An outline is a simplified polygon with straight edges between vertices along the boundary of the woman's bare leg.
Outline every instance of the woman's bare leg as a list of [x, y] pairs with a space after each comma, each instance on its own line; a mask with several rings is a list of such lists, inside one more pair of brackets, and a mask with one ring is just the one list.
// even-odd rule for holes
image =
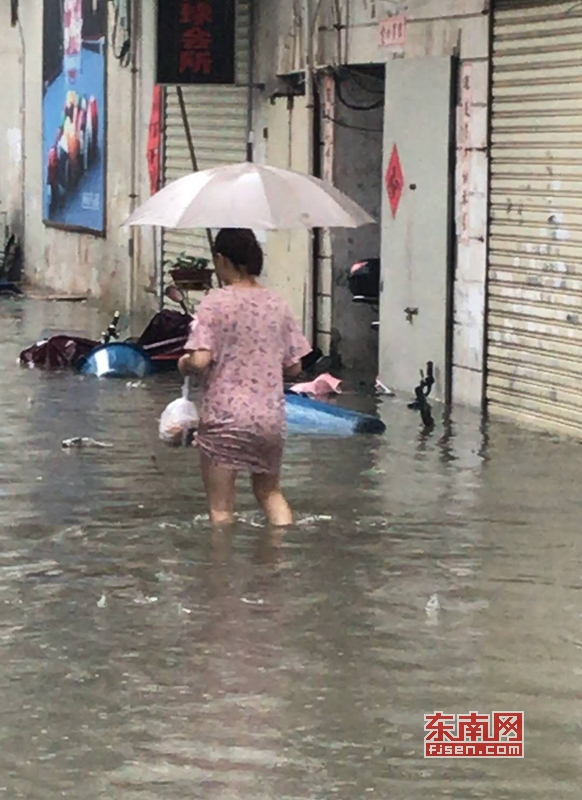
[[234, 519], [234, 511], [236, 480], [237, 474], [235, 470], [215, 464], [205, 455], [201, 453], [201, 460], [202, 474], [207, 496], [208, 507], [211, 523], [217, 525], [231, 524]]
[[292, 512], [280, 488], [280, 479], [279, 475], [275, 475], [259, 473], [252, 474], [252, 485], [255, 496], [271, 524], [278, 527], [290, 526], [293, 522]]

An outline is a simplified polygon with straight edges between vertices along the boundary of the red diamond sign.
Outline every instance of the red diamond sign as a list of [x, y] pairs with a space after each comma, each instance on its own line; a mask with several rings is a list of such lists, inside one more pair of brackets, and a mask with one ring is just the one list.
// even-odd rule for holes
[[394, 219], [396, 215], [402, 195], [404, 184], [404, 178], [401, 165], [398, 149], [396, 145], [394, 146], [386, 173], [385, 180], [390, 205]]

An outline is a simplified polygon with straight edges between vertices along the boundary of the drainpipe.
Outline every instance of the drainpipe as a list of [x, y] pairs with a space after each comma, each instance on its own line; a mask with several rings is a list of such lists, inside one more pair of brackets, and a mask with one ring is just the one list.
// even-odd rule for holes
[[[312, 0], [302, 0], [302, 24], [305, 79], [305, 92], [307, 119], [307, 173], [312, 176], [314, 161], [314, 101], [313, 68], [314, 56], [313, 52], [312, 17]], [[314, 322], [314, 309], [313, 265], [311, 260], [306, 273], [304, 303], [304, 329], [307, 337], [315, 346], [316, 334]], [[314, 247], [314, 238], [313, 231], [309, 231], [308, 253], [313, 253]]]
[[254, 135], [253, 112], [254, 88], [255, 41], [255, 0], [250, 0], [249, 5], [249, 71], [247, 88], [248, 92], [247, 101], [247, 143], [246, 160], [253, 163], [254, 157]]
[[[313, 332], [312, 345], [315, 350], [318, 345], [318, 333], [320, 325], [319, 312], [319, 281], [320, 259], [322, 247], [322, 229], [315, 229], [312, 236], [312, 261], [311, 284]], [[317, 77], [314, 81], [313, 104], [314, 108], [313, 119], [313, 131], [312, 144], [313, 164], [312, 173], [318, 178], [322, 178], [321, 141], [322, 137], [321, 114], [321, 102], [320, 85]]]
[[[158, 269], [157, 277], [158, 281], [158, 311], [160, 312], [164, 309], [165, 299], [164, 291], [165, 289], [164, 261], [163, 256], [163, 229], [156, 226], [153, 228], [154, 236], [154, 248], [156, 261]], [[162, 85], [161, 94], [162, 94], [161, 105], [160, 125], [162, 130], [165, 130], [166, 114], [167, 88]], [[165, 174], [164, 173], [166, 138], [165, 135], [160, 135], [160, 149], [159, 154], [161, 175]]]
[[18, 14], [17, 22], [21, 45], [21, 54], [22, 62], [21, 79], [22, 83], [21, 92], [21, 172], [21, 210], [20, 233], [21, 254], [23, 269], [23, 276], [26, 277], [26, 271], [24, 259], [26, 220], [26, 132], [27, 110], [26, 77], [26, 46], [23, 28]]
[[[139, 14], [140, 0], [133, 0], [130, 6], [131, 38], [131, 66], [131, 136], [130, 146], [131, 150], [130, 183], [130, 214], [136, 209], [138, 196], [138, 81], [139, 67], [138, 46], [142, 47], [139, 32], [141, 21]], [[127, 289], [127, 309], [130, 315], [134, 308], [136, 275], [140, 257], [140, 243], [139, 234], [135, 226], [130, 231], [130, 237], [128, 245], [129, 265], [129, 271]]]

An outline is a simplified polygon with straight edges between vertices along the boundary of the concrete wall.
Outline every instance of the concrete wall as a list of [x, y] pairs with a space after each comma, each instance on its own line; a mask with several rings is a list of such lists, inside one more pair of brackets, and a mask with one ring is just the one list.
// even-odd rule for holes
[[[136, 159], [139, 202], [149, 194], [145, 153], [155, 58], [154, 2], [147, 0], [138, 3], [140, 10], [137, 95], [138, 131], [134, 148], [130, 137], [132, 85], [130, 71], [120, 67], [109, 49], [108, 77], [107, 234], [104, 239], [47, 228], [42, 224], [41, 105], [42, 1], [20, 0], [20, 14], [25, 47], [22, 51], [18, 29], [10, 28], [8, 2], [0, 9], [0, 67], [14, 79], [4, 82], [0, 103], [0, 211], [6, 210], [18, 234], [25, 230], [25, 269], [30, 282], [63, 293], [87, 293], [119, 307], [150, 305], [153, 298], [144, 290], [154, 279], [154, 232], [142, 231], [136, 235], [136, 269], [132, 273], [128, 247], [128, 234], [119, 227], [131, 209], [131, 163]], [[463, 115], [459, 107], [459, 122], [465, 134], [459, 139], [457, 268], [455, 298], [454, 397], [457, 402], [480, 403], [482, 393], [487, 216], [487, 152], [489, 21], [487, 0], [322, 0], [315, 30], [315, 59], [320, 67], [344, 64], [381, 64], [395, 57], [413, 58], [432, 55], [459, 54], [464, 75], [470, 70]], [[277, 88], [276, 75], [303, 69], [301, 5], [300, 0], [257, 0], [256, 81], [265, 83], [265, 90], [255, 90], [255, 130], [258, 160], [279, 159], [278, 143], [268, 136], [270, 94]], [[358, 313], [342, 285], [333, 287], [336, 320], [327, 328], [331, 316], [332, 270], [321, 271], [319, 314], [323, 346], [331, 344], [331, 328], [353, 324], [347, 312]], [[341, 126], [333, 126], [339, 152], [355, 145], [359, 157], [330, 165], [334, 180], [367, 204], [366, 191], [358, 187], [357, 160], [372, 157], [363, 140], [345, 139]], [[360, 239], [360, 233], [332, 243], [324, 236], [320, 262], [334, 260], [338, 282], [346, 262], [374, 243]], [[378, 26], [388, 12], [406, 14], [408, 21], [406, 44], [396, 48], [381, 47]], [[283, 260], [277, 269], [294, 268]], [[377, 168], [368, 162], [365, 169], [373, 171]], [[298, 267], [304, 272], [310, 264]]]
[[[137, 140], [134, 147], [131, 140], [131, 110], [132, 88], [131, 70], [120, 66], [108, 47], [107, 80], [108, 89], [107, 150], [107, 231], [103, 238], [44, 227], [42, 220], [42, 202], [44, 187], [42, 164], [42, 3], [37, 0], [20, 0], [20, 18], [24, 48], [20, 44], [18, 31], [8, 24], [8, 4], [3, 4], [0, 20], [0, 67], [11, 63], [14, 81], [4, 81], [1, 102], [3, 112], [0, 116], [0, 139], [12, 143], [11, 151], [2, 153], [0, 164], [2, 176], [9, 175], [11, 179], [0, 183], [0, 203], [8, 209], [18, 231], [22, 233], [22, 193], [24, 197], [24, 248], [26, 277], [33, 285], [64, 294], [88, 294], [125, 310], [133, 299], [136, 308], [151, 306], [152, 298], [143, 290], [150, 283], [154, 265], [153, 233], [149, 230], [136, 236], [136, 253], [141, 263], [131, 275], [127, 233], [119, 228], [131, 209], [131, 165], [135, 157], [139, 201], [149, 196], [146, 155], [146, 146], [154, 73], [154, 3], [144, 2], [136, 21], [139, 33], [137, 95], [138, 123]], [[18, 165], [18, 144], [19, 134], [24, 146], [24, 162]], [[107, 3], [110, 35], [113, 23], [110, 3]], [[25, 65], [23, 85], [19, 78], [23, 61]]]
[[[6, 214], [6, 220], [12, 231], [21, 239], [23, 234], [22, 193], [23, 160], [22, 89], [24, 78], [20, 28], [10, 26], [10, 3], [3, 3], [0, 9], [0, 39], [2, 43], [0, 50], [0, 73], [3, 77], [0, 99], [0, 214]], [[0, 223], [4, 223], [4, 218], [0, 218]]]
[[[454, 321], [454, 379], [453, 394], [455, 402], [478, 405], [483, 401], [484, 325], [487, 221], [488, 169], [487, 141], [489, 52], [489, 0], [338, 0], [322, 0], [316, 25], [315, 57], [318, 68], [345, 64], [382, 64], [393, 58], [417, 58], [425, 56], [455, 55], [459, 56], [462, 74], [470, 73], [470, 89], [465, 96], [465, 133], [459, 140], [457, 187], [457, 225], [458, 231]], [[293, 73], [303, 69], [301, 17], [301, 3], [294, 0], [262, 0], [263, 25], [258, 38], [260, 80], [267, 81], [275, 47], [277, 70], [281, 74]], [[389, 13], [406, 15], [407, 31], [405, 44], [397, 47], [381, 47], [379, 24]], [[334, 170], [335, 180], [342, 180]], [[461, 108], [459, 104], [459, 125], [461, 121]]]
[[[254, 77], [255, 88], [253, 105], [254, 151], [254, 162], [292, 169], [299, 172], [307, 172], [309, 162], [307, 128], [308, 115], [304, 96], [281, 96], [288, 88], [279, 82], [277, 66], [280, 51], [284, 48], [284, 40], [278, 38], [277, 32], [286, 29], [293, 18], [293, 3], [283, 3], [278, 0], [255, 0], [255, 50]], [[285, 298], [306, 333], [310, 333], [310, 325], [306, 317], [306, 291], [309, 273], [313, 267], [311, 238], [304, 230], [269, 233], [266, 237], [264, 283]]]
[[[268, 235], [265, 251], [266, 257], [265, 284], [276, 291], [287, 300], [297, 320], [302, 322], [304, 329], [309, 330], [304, 320], [305, 308], [305, 293], [307, 273], [312, 264], [312, 254], [310, 250], [310, 238], [307, 231], [303, 230], [274, 232]], [[304, 173], [308, 168], [306, 135], [307, 115], [305, 97], [298, 96], [294, 98], [278, 98], [273, 104], [269, 104], [267, 123], [267, 144], [264, 156], [267, 164]]]

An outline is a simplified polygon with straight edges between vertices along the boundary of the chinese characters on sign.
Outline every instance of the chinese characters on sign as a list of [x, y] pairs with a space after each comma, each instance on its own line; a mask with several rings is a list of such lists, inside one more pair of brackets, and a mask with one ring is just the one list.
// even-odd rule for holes
[[407, 18], [403, 15], [394, 15], [380, 22], [379, 27], [380, 47], [403, 46], [406, 42]]
[[325, 74], [323, 85], [324, 113], [322, 175], [323, 179], [333, 184], [333, 165], [335, 130], [333, 119], [334, 119], [335, 99], [335, 80], [332, 74]]
[[462, 69], [461, 80], [461, 121], [460, 142], [462, 147], [467, 148], [470, 144], [470, 126], [472, 118], [473, 93], [472, 78], [472, 68], [471, 64], [465, 64]]
[[470, 216], [470, 195], [471, 173], [471, 166], [472, 155], [470, 150], [463, 150], [461, 165], [461, 182], [460, 205], [460, 241], [464, 244], [468, 244], [470, 240], [471, 221]]
[[495, 712], [489, 715], [472, 712], [465, 714], [448, 714], [439, 711], [424, 715], [425, 747], [425, 758], [466, 757], [491, 758], [506, 758], [513, 757], [522, 758], [524, 754], [524, 712], [507, 711]]
[[466, 245], [469, 241], [471, 225], [470, 210], [471, 156], [470, 143], [473, 101], [472, 84], [472, 68], [470, 64], [465, 64], [462, 69], [461, 78], [461, 96], [459, 140], [460, 148], [460, 178], [461, 182], [460, 193], [460, 242]]
[[209, 0], [182, 0], [180, 10], [180, 25], [181, 29], [180, 46], [180, 57], [179, 70], [180, 74], [190, 73], [194, 75], [202, 74], [208, 77], [212, 72], [212, 54], [211, 50], [212, 36], [210, 31], [213, 21], [213, 10]]
[[235, 80], [235, 0], [165, 0], [159, 7], [158, 20], [158, 84], [232, 84]]

